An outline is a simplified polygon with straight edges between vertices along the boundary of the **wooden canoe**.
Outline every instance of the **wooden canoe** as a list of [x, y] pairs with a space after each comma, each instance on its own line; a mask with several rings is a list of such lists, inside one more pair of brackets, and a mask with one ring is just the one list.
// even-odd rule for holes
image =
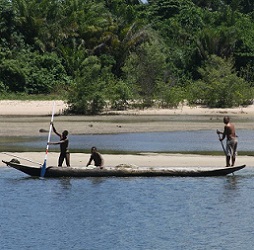
[[[147, 167], [140, 167], [123, 164], [115, 167], [105, 167], [101, 169], [97, 167], [93, 168], [81, 167], [47, 167], [46, 172], [44, 177], [50, 177], [54, 178], [63, 177], [148, 177], [165, 176], [188, 177], [193, 177], [220, 176], [224, 176], [232, 173], [239, 170], [243, 169], [246, 165], [232, 167], [214, 168], [203, 167], [191, 168], [169, 168], [163, 167], [165, 168], [153, 167], [155, 168]], [[6, 165], [16, 169], [28, 175], [35, 177], [40, 177], [40, 167], [22, 165], [22, 164], [10, 161], [3, 161]]]

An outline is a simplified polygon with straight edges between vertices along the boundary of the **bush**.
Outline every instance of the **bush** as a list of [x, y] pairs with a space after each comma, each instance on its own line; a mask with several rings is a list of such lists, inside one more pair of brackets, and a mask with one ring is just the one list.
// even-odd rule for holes
[[24, 92], [28, 94], [49, 94], [55, 87], [60, 85], [65, 86], [70, 83], [70, 79], [67, 75], [64, 68], [59, 60], [54, 53], [41, 55], [35, 52], [25, 51], [16, 54], [15, 59], [10, 58], [6, 58], [2, 60], [0, 67], [0, 80], [4, 85], [6, 90], [12, 92]]
[[215, 56], [211, 56], [204, 66], [199, 69], [201, 79], [195, 82], [188, 86], [188, 95], [187, 99], [190, 104], [197, 103], [203, 104], [211, 108], [228, 108], [241, 105], [245, 105], [250, 102], [253, 98], [253, 88], [251, 88], [250, 84], [243, 79], [237, 76], [237, 75], [233, 70], [233, 64], [231, 60], [225, 60], [219, 57]]
[[168, 86], [167, 84], [163, 83], [158, 83], [158, 93], [157, 97], [160, 102], [162, 107], [167, 108], [176, 108], [179, 104], [180, 103], [184, 101], [185, 97], [185, 91], [183, 87], [179, 86]]
[[106, 82], [108, 78], [108, 73], [107, 69], [102, 68], [99, 59], [95, 56], [91, 56], [86, 59], [82, 65], [80, 70], [79, 75], [75, 80], [75, 82], [71, 85], [67, 99], [68, 99], [67, 103], [69, 104], [69, 111], [78, 114], [83, 114], [94, 115], [100, 113], [103, 109], [105, 105], [105, 97], [107, 89], [106, 86]]
[[118, 110], [126, 110], [130, 105], [129, 103], [132, 99], [133, 101], [133, 91], [129, 85], [123, 81], [121, 80], [113, 80], [113, 78], [109, 84], [108, 90], [108, 95], [107, 97], [110, 103], [111, 109]]

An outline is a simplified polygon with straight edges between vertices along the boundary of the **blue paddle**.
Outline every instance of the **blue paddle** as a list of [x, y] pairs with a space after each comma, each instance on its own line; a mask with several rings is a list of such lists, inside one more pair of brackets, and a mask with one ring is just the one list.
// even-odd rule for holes
[[50, 125], [48, 137], [48, 139], [47, 143], [45, 156], [43, 165], [41, 166], [40, 177], [44, 177], [44, 176], [46, 172], [47, 160], [47, 156], [49, 148], [50, 136], [51, 138], [52, 125], [54, 116], [55, 106], [55, 101], [53, 104], [52, 115]]

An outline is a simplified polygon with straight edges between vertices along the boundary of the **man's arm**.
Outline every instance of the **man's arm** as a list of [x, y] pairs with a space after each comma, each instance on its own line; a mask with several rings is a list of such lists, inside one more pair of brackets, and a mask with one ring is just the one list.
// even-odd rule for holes
[[105, 165], [104, 164], [104, 160], [102, 156], [101, 155], [100, 153], [101, 162], [101, 166]]
[[60, 137], [61, 137], [61, 134], [58, 133], [55, 128], [53, 122], [52, 124], [51, 122], [54, 133]]
[[226, 133], [225, 135], [226, 128], [227, 127], [225, 127], [223, 132], [222, 132], [218, 130], [217, 129], [217, 134], [220, 135], [221, 133], [222, 137], [219, 136], [219, 140], [221, 141], [224, 140]]
[[86, 166], [90, 165], [92, 161], [92, 156], [90, 156], [90, 158]]
[[222, 137], [220, 139], [221, 141], [225, 139], [225, 138], [228, 133], [228, 128], [226, 125], [224, 128], [223, 134], [222, 132]]
[[54, 145], [61, 144], [65, 143], [68, 139], [64, 139], [66, 140], [61, 140], [57, 142], [50, 142], [47, 144], [51, 145]]

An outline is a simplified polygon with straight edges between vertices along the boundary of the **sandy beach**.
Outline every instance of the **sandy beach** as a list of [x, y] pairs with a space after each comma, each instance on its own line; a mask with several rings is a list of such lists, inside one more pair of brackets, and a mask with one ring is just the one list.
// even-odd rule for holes
[[[54, 122], [60, 130], [68, 128], [69, 132], [73, 134], [125, 133], [128, 132], [146, 132], [165, 131], [215, 129], [223, 128], [222, 119], [224, 115], [229, 115], [236, 124], [237, 128], [246, 129], [254, 129], [254, 105], [242, 108], [226, 109], [208, 109], [200, 107], [189, 107], [185, 106], [175, 109], [155, 109], [135, 110], [112, 112], [106, 112], [108, 115], [94, 116], [63, 116], [62, 113], [67, 108], [65, 101], [56, 101]], [[13, 136], [40, 135], [42, 130], [47, 132], [53, 105], [53, 101], [0, 101], [0, 113], [1, 117], [0, 132], [0, 137]], [[225, 165], [225, 156], [208, 156], [184, 154], [167, 154], [147, 153], [136, 155], [121, 155], [107, 154], [103, 155], [105, 162], [105, 166], [115, 166], [121, 164], [131, 164], [139, 166], [185, 167], [200, 166], [209, 166], [221, 167]], [[1, 152], [1, 159], [7, 161], [15, 157], [6, 154], [9, 153], [19, 157], [21, 162], [30, 165], [34, 164], [21, 159], [28, 159], [32, 161], [40, 163], [44, 161], [45, 152]], [[75, 153], [71, 153], [71, 165], [76, 166], [85, 166], [89, 158], [89, 154]], [[252, 156], [238, 156], [236, 165], [246, 164], [248, 166], [254, 166]], [[56, 165], [59, 153], [48, 152], [48, 165]]]
[[[198, 106], [193, 107], [185, 106], [184, 105], [177, 108], [167, 109], [161, 109], [151, 108], [140, 110], [138, 109], [122, 111], [107, 111], [104, 113], [127, 115], [216, 115], [220, 114], [239, 115], [254, 115], [254, 104], [246, 107], [240, 107], [229, 109], [218, 109], [220, 108], [212, 109], [206, 108]], [[12, 100], [0, 100], [0, 115], [17, 116], [40, 116], [51, 115], [53, 104], [55, 101], [55, 114], [58, 115], [62, 113], [68, 106], [65, 102], [61, 100], [51, 101], [34, 101], [26, 100], [28, 101]]]
[[[124, 155], [104, 154], [103, 158], [105, 162], [105, 167], [111, 167], [123, 164], [132, 165], [143, 167], [170, 167], [174, 168], [181, 167], [221, 167], [225, 166], [225, 157], [223, 156], [202, 155], [182, 154], [175, 154], [145, 153], [147, 154], [131, 155], [130, 154]], [[7, 161], [11, 160], [13, 158], [19, 159], [22, 164], [34, 166], [38, 166], [43, 163], [45, 154], [44, 152], [15, 152], [7, 152], [7, 156], [4, 151], [1, 155], [1, 159]], [[83, 166], [85, 167], [89, 159], [89, 154], [73, 153], [71, 156], [71, 166]], [[254, 158], [251, 156], [238, 156], [237, 158], [236, 165], [246, 165], [249, 167], [253, 167]], [[59, 154], [57, 153], [49, 153], [48, 157], [47, 166], [56, 166]], [[34, 161], [34, 163], [30, 162], [29, 161]], [[29, 159], [27, 161], [23, 159]], [[21, 158], [17, 158], [17, 156]]]

